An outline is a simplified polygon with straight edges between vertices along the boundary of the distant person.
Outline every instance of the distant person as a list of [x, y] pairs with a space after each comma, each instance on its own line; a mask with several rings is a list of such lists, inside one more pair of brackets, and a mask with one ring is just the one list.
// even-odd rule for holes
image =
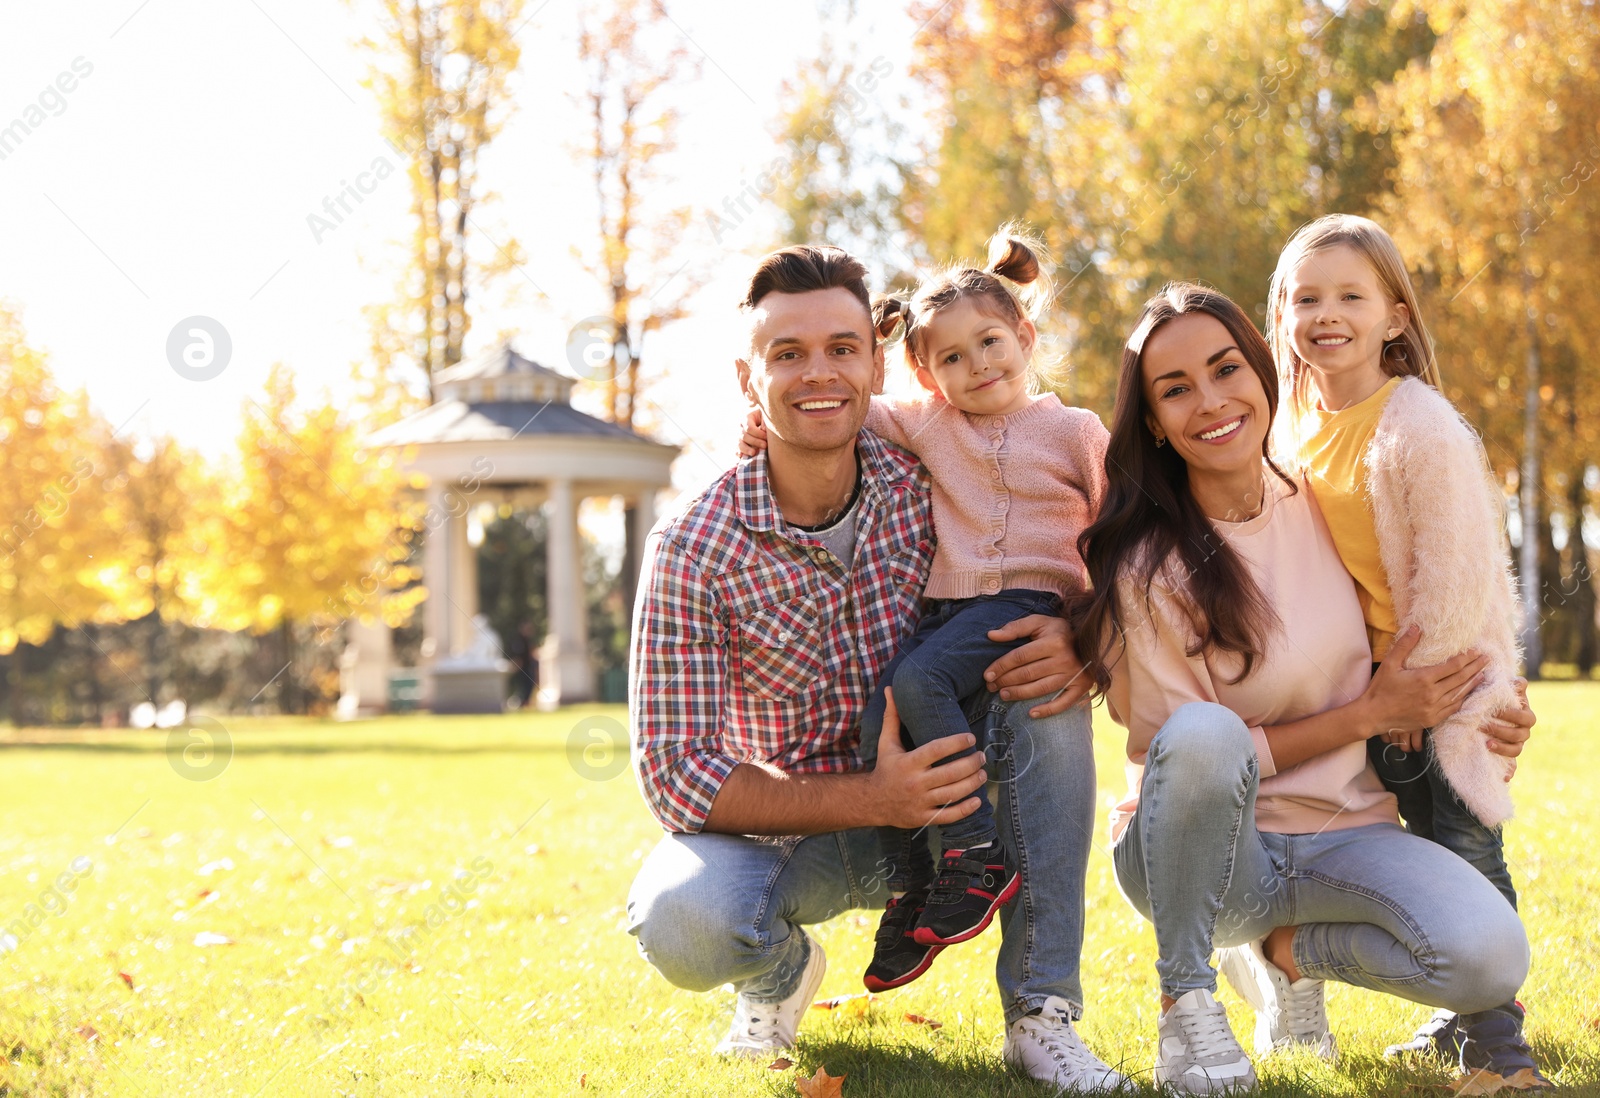
[[[1387, 231], [1364, 217], [1331, 214], [1301, 227], [1284, 248], [1271, 283], [1270, 334], [1287, 407], [1286, 433], [1328, 524], [1341, 560], [1356, 581], [1374, 663], [1382, 663], [1407, 625], [1422, 631], [1412, 661], [1435, 664], [1470, 650], [1488, 657], [1481, 681], [1456, 714], [1434, 728], [1369, 739], [1367, 749], [1379, 778], [1393, 795], [1411, 833], [1440, 844], [1476, 867], [1515, 908], [1517, 897], [1504, 856], [1501, 826], [1513, 813], [1509, 785], [1516, 761], [1497, 753], [1487, 732], [1498, 710], [1518, 707], [1516, 596], [1503, 529], [1503, 501], [1490, 476], [1482, 443], [1444, 395], [1434, 349], [1401, 255]], [[1390, 1047], [1389, 1054], [1435, 1053], [1467, 1070], [1487, 1070], [1508, 1078], [1525, 1070], [1533, 1083], [1548, 1087], [1522, 1034], [1523, 1006], [1509, 1001], [1465, 1016], [1442, 1010], [1407, 1043]]]
[[516, 700], [518, 709], [528, 706], [537, 683], [538, 662], [534, 655], [531, 622], [524, 620], [519, 623], [512, 639], [509, 655], [513, 668], [513, 696]]
[[[1357, 591], [1311, 493], [1266, 457], [1279, 387], [1270, 349], [1248, 316], [1224, 294], [1176, 282], [1149, 301], [1125, 347], [1107, 456], [1108, 487], [1101, 516], [1079, 541], [1095, 593], [1079, 621], [1078, 648], [1127, 738], [1129, 792], [1112, 813], [1113, 863], [1121, 892], [1155, 927], [1161, 1011], [1157, 1023], [1155, 1083], [1190, 1095], [1254, 1086], [1256, 1074], [1217, 999], [1213, 949], [1257, 1014], [1257, 1050], [1304, 1043], [1329, 1060], [1337, 1053], [1325, 1012], [1322, 981], [1331, 979], [1466, 1014], [1512, 999], [1529, 970], [1529, 942], [1516, 912], [1480, 873], [1440, 846], [1406, 833], [1367, 753], [1366, 740], [1437, 725], [1461, 709], [1488, 661], [1469, 652], [1428, 667], [1407, 667], [1406, 656], [1427, 637], [1408, 630], [1374, 675]], [[1508, 756], [1519, 752], [1534, 716], [1518, 704], [1484, 727]]]
[[[927, 280], [912, 295], [880, 297], [873, 310], [879, 338], [897, 338], [924, 395], [911, 401], [872, 399], [866, 428], [919, 457], [933, 478], [932, 512], [938, 547], [923, 595], [930, 601], [920, 621], [882, 673], [861, 721], [862, 759], [876, 758], [891, 684], [908, 749], [968, 733], [967, 706], [985, 694], [984, 668], [1016, 646], [990, 634], [1017, 617], [1032, 614], [1061, 615], [1063, 602], [1084, 594], [1087, 579], [1074, 540], [1099, 511], [1104, 484], [1105, 429], [1094, 412], [1065, 406], [1053, 393], [1038, 394], [1035, 317], [1050, 295], [1039, 242], [1006, 225], [990, 241], [988, 267], [956, 266]], [[935, 869], [925, 828], [892, 830], [885, 842], [894, 853], [888, 901], [864, 981], [870, 991], [902, 987], [924, 974], [941, 948], [977, 937], [1020, 886], [1019, 855], [1001, 842], [992, 805], [980, 787], [978, 810], [939, 829], [943, 858]], [[740, 453], [752, 455], [767, 445], [759, 410], [751, 412]]]
[[[874, 768], [863, 768], [858, 731], [874, 686], [918, 619], [934, 551], [929, 480], [914, 458], [861, 428], [884, 373], [862, 263], [836, 248], [798, 246], [763, 259], [743, 301], [750, 341], [736, 368], [740, 384], [767, 427], [768, 451], [736, 466], [651, 534], [632, 637], [630, 690], [634, 766], [648, 806], [668, 832], [647, 858], [630, 892], [627, 922], [647, 960], [676, 986], [704, 991], [732, 982], [739, 993], [731, 1026], [718, 1051], [767, 1059], [788, 1047], [825, 974], [824, 950], [804, 929], [848, 910], [883, 905], [894, 860], [883, 829], [950, 825], [977, 810], [986, 775], [971, 732], [906, 751], [891, 696]], [[1095, 792], [1092, 743], [1065, 622], [1057, 616], [1029, 614], [991, 635], [998, 642], [1033, 639], [989, 666], [1002, 699], [1056, 695], [1043, 705], [991, 703], [1001, 771], [1000, 832], [1028, 866], [1016, 900], [1004, 909], [997, 975], [1006, 1025], [1005, 1054], [1035, 1077], [1076, 1089], [1108, 1089], [1123, 1080], [1083, 1045], [1071, 1023], [1082, 1011], [1079, 960]]]

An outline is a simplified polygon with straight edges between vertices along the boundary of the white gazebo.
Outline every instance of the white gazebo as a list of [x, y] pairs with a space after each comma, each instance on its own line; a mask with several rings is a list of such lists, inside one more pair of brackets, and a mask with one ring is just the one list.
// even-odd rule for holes
[[[540, 699], [548, 704], [594, 700], [597, 686], [588, 653], [588, 631], [579, 546], [578, 506], [586, 496], [620, 497], [639, 512], [632, 559], [643, 560], [643, 540], [654, 523], [654, 493], [671, 485], [671, 466], [680, 449], [575, 410], [569, 402], [576, 380], [526, 359], [504, 341], [481, 355], [435, 374], [433, 404], [369, 436], [369, 445], [403, 448], [408, 468], [428, 477], [423, 579], [427, 590], [423, 644], [424, 702], [436, 711], [499, 710], [504, 688], [503, 664], [482, 658], [486, 639], [473, 621], [478, 612], [476, 548], [468, 540], [469, 513], [484, 503], [532, 510], [548, 503], [548, 634], [540, 651]], [[482, 686], [469, 683], [475, 667]]]

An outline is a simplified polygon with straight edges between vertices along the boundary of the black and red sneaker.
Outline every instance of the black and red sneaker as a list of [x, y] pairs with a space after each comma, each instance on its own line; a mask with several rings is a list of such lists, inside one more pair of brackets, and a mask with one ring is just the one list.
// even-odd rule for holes
[[913, 932], [914, 941], [928, 945], [951, 945], [969, 940], [985, 930], [1000, 907], [1014, 897], [1019, 888], [1021, 875], [1011, 855], [997, 842], [968, 851], [947, 849], [940, 864], [938, 877], [928, 897], [925, 909]]
[[924, 909], [929, 887], [923, 886], [888, 901], [876, 934], [874, 953], [862, 979], [868, 991], [881, 992], [907, 985], [925, 973], [943, 946], [922, 944], [915, 941], [911, 933]]

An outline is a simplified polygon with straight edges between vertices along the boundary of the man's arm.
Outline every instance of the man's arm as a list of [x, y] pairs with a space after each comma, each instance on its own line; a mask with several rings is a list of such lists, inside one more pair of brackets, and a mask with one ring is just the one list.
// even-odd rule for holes
[[657, 531], [648, 539], [632, 633], [629, 678], [633, 761], [638, 783], [652, 814], [670, 832], [699, 832], [724, 779], [739, 763], [723, 752], [720, 733], [724, 718], [725, 647], [727, 639], [705, 581], [681, 547]]
[[970, 734], [942, 738], [909, 752], [903, 748], [891, 690], [874, 771], [839, 774], [789, 774], [765, 764], [741, 763], [728, 774], [714, 800], [702, 830], [737, 834], [806, 835], [867, 826], [896, 826], [915, 830], [929, 824], [943, 825], [968, 815], [979, 806], [974, 794], [986, 781], [983, 755], [977, 752], [939, 767], [940, 759], [972, 747], [976, 739]]
[[634, 764], [641, 790], [653, 814], [668, 831], [708, 831], [760, 835], [812, 834], [858, 826], [893, 825], [913, 828], [960, 819], [978, 807], [972, 795], [984, 781], [981, 753], [937, 767], [939, 760], [973, 745], [972, 736], [951, 737], [906, 753], [900, 745], [898, 722], [891, 697], [875, 771], [844, 774], [788, 774], [766, 764], [740, 761], [725, 752], [720, 733], [725, 721], [726, 638], [703, 578], [678, 547], [659, 535], [651, 535], [634, 626], [630, 684]]

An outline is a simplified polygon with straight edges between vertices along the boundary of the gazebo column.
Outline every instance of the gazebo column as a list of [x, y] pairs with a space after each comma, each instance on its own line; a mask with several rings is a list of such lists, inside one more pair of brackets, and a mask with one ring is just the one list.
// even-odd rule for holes
[[595, 694], [594, 674], [589, 657], [584, 585], [580, 561], [577, 513], [578, 501], [571, 479], [562, 478], [549, 481], [549, 514], [547, 566], [549, 629], [540, 657], [541, 694], [563, 704], [594, 700]]
[[477, 552], [468, 539], [468, 501], [457, 494], [454, 499], [458, 513], [450, 515], [448, 522], [450, 571], [448, 579], [450, 634], [449, 655], [460, 655], [475, 644], [473, 617], [478, 611]]
[[[656, 521], [655, 499], [656, 491], [652, 486], [641, 489], [636, 505], [636, 519], [631, 558], [638, 563], [640, 574], [650, 564], [645, 552], [649, 534]], [[635, 602], [637, 599], [637, 591], [640, 575], [629, 577], [627, 589], [635, 592]], [[633, 606], [627, 608], [631, 619]]]
[[448, 590], [450, 517], [443, 486], [435, 482], [427, 491], [427, 514], [440, 517], [437, 523], [425, 536], [423, 547], [423, 581], [428, 593], [424, 606], [424, 657], [429, 662], [449, 656], [451, 648], [449, 604], [445, 594]]

